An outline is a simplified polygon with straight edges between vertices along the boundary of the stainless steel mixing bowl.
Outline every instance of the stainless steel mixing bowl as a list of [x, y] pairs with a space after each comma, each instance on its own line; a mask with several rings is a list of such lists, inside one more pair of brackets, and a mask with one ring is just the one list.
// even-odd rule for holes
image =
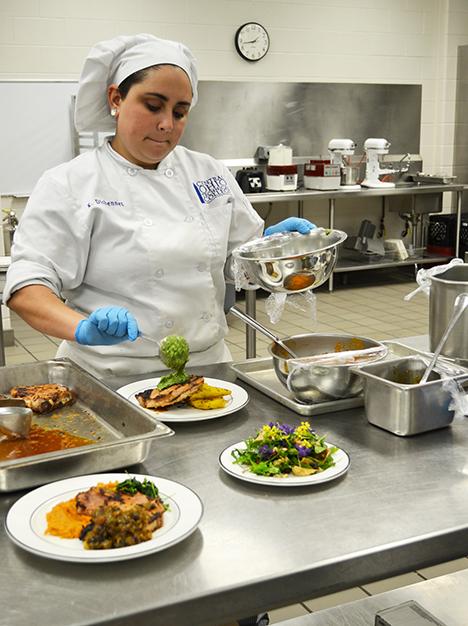
[[235, 249], [232, 254], [251, 282], [271, 292], [296, 293], [320, 286], [328, 279], [337, 261], [337, 247], [348, 237], [343, 231], [320, 228], [315, 228], [308, 234], [304, 235], [297, 232], [280, 233], [257, 239], [247, 243]]
[[298, 400], [305, 403], [314, 403], [357, 396], [363, 390], [363, 380], [351, 369], [361, 364], [373, 362], [384, 358], [388, 352], [388, 348], [382, 343], [365, 337], [339, 334], [326, 334], [317, 333], [290, 336], [281, 340], [301, 358], [336, 352], [339, 360], [339, 353], [348, 350], [356, 350], [372, 348], [378, 348], [378, 352], [363, 357], [358, 360], [348, 359], [343, 363], [329, 364], [309, 363], [305, 362], [296, 367], [285, 351], [278, 344], [272, 343], [269, 347], [269, 352], [273, 359], [274, 369], [279, 380], [293, 395]]

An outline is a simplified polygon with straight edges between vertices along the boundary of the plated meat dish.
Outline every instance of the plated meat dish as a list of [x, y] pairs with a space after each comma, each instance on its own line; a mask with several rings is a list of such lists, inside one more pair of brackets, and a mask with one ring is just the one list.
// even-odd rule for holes
[[20, 386], [12, 387], [9, 392], [12, 398], [22, 398], [26, 406], [36, 413], [46, 413], [73, 403], [76, 399], [75, 395], [68, 387], [58, 384], [49, 383], [40, 385]]
[[97, 486], [91, 488], [84, 492], [78, 494], [75, 499], [77, 512], [82, 515], [91, 515], [101, 507], [112, 507], [121, 511], [125, 511], [133, 508], [138, 505], [143, 506], [149, 505], [148, 510], [151, 514], [151, 518], [149, 521], [149, 530], [153, 532], [162, 526], [162, 515], [165, 509], [160, 499], [149, 498], [146, 494], [139, 492], [133, 494], [129, 494], [115, 489], [104, 486]]
[[182, 383], [174, 384], [161, 390], [157, 388], [145, 390], [135, 396], [141, 406], [148, 409], [164, 409], [171, 406], [177, 405], [184, 402], [188, 399], [204, 385], [204, 378], [200, 376], [192, 375], [186, 383]]
[[134, 545], [152, 539], [153, 532], [163, 526], [163, 516], [166, 508], [159, 495], [157, 487], [151, 482], [146, 480], [141, 483], [133, 477], [121, 483], [100, 483], [83, 492], [79, 493], [71, 500], [57, 504], [47, 515], [47, 529], [46, 533], [68, 539], [79, 538], [86, 549], [110, 549]]

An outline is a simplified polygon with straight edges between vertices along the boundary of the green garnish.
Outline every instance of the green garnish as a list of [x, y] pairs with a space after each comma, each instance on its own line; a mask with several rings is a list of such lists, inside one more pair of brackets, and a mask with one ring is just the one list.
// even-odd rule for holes
[[188, 381], [190, 377], [185, 371], [185, 366], [189, 358], [189, 345], [184, 337], [176, 335], [169, 335], [162, 340], [160, 344], [159, 356], [161, 360], [169, 369], [174, 370], [169, 374], [162, 377], [157, 386], [158, 390], [162, 390], [174, 384], [182, 384]]
[[159, 493], [158, 489], [154, 483], [146, 479], [142, 483], [135, 478], [129, 478], [122, 482], [118, 483], [116, 490], [125, 493], [132, 495], [139, 492], [145, 495], [150, 498], [157, 499]]
[[160, 344], [160, 350], [159, 355], [163, 363], [170, 369], [177, 371], [183, 370], [183, 369], [189, 358], [189, 345], [184, 337], [176, 335], [169, 335], [162, 340]]
[[255, 436], [245, 440], [246, 448], [233, 450], [232, 454], [234, 462], [246, 466], [254, 474], [266, 476], [283, 476], [292, 474], [298, 476], [306, 476], [321, 472], [335, 465], [333, 454], [339, 449], [325, 445], [325, 436], [319, 437], [311, 428], [309, 422], [303, 421], [299, 426], [295, 427], [277, 422], [271, 422], [262, 426], [257, 432]]
[[183, 384], [189, 380], [190, 376], [184, 372], [176, 372], [166, 375], [162, 377], [157, 385], [158, 390], [162, 390], [175, 384]]

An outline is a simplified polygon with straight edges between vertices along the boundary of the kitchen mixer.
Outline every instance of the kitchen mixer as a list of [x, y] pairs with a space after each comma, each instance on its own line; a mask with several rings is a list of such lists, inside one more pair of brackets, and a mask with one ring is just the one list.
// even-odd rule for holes
[[383, 138], [367, 138], [364, 144], [364, 148], [366, 155], [366, 169], [365, 178], [361, 185], [370, 188], [388, 188], [395, 187], [395, 183], [391, 182], [384, 182], [379, 179], [380, 176], [384, 174], [392, 174], [396, 171], [393, 169], [382, 169], [380, 166], [380, 157], [389, 153], [390, 142]]
[[353, 173], [353, 170], [359, 172], [359, 167], [351, 165], [350, 161], [350, 157], [354, 155], [356, 144], [352, 139], [344, 138], [335, 138], [330, 140], [328, 147], [331, 163], [340, 167], [341, 175], [341, 182], [340, 189], [345, 190], [356, 190], [360, 189], [360, 185], [353, 181], [349, 183], [347, 173]]

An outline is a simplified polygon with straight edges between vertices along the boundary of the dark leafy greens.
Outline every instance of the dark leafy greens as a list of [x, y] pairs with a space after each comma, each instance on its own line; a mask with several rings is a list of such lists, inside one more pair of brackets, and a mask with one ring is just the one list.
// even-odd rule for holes
[[153, 498], [154, 499], [158, 498], [159, 491], [155, 484], [147, 479], [144, 479], [142, 482], [133, 477], [126, 480], [117, 484], [116, 490], [125, 493], [132, 495], [139, 492], [145, 495], [149, 498]]
[[309, 422], [303, 421], [299, 426], [295, 427], [277, 422], [271, 422], [262, 426], [257, 432], [255, 436], [245, 440], [246, 449], [235, 449], [232, 453], [235, 463], [247, 466], [250, 471], [256, 474], [266, 476], [282, 476], [289, 475], [306, 476], [323, 471], [335, 465], [333, 455], [338, 449], [334, 447], [328, 447], [325, 442], [325, 436], [319, 437], [311, 428]]

